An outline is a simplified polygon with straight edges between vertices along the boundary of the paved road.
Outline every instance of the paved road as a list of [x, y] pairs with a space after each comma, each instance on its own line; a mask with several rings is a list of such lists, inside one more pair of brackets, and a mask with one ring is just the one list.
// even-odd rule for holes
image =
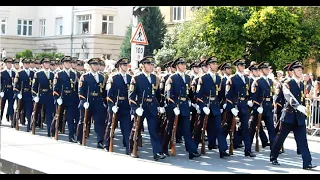
[[[208, 153], [194, 160], [189, 160], [183, 144], [177, 144], [177, 156], [167, 158], [157, 162], [153, 161], [152, 150], [149, 137], [147, 130], [143, 135], [143, 147], [139, 149], [138, 153], [140, 157], [139, 159], [132, 158], [124, 154], [125, 150], [122, 146], [122, 137], [117, 128], [116, 132], [114, 153], [108, 153], [96, 148], [96, 138], [94, 134], [91, 134], [87, 142], [87, 147], [83, 147], [77, 144], [68, 142], [67, 134], [59, 134], [59, 141], [46, 137], [45, 130], [36, 129], [36, 136], [26, 132], [26, 127], [22, 126], [19, 131], [9, 127], [9, 123], [3, 119], [3, 125], [0, 129], [1, 137], [1, 158], [42, 172], [51, 174], [62, 173], [119, 173], [123, 174], [128, 173], [170, 173], [202, 174], [205, 173], [251, 173], [257, 174], [266, 173], [288, 173], [292, 174], [305, 173], [320, 173], [320, 168], [318, 167], [313, 171], [307, 171], [302, 169], [302, 157], [296, 154], [296, 144], [293, 138], [288, 138], [284, 143], [285, 153], [280, 156], [279, 161], [282, 166], [273, 166], [269, 161], [269, 156], [270, 150], [267, 148], [263, 149], [258, 153], [256, 158], [250, 158], [244, 157], [243, 149], [238, 149], [234, 151], [234, 155], [225, 159], [220, 159], [217, 150], [206, 151]], [[313, 164], [320, 165], [320, 156], [319, 151], [320, 147], [320, 143], [315, 141], [309, 141], [309, 147], [312, 154]], [[252, 148], [254, 151], [254, 144]], [[94, 132], [92, 128], [91, 132]]]

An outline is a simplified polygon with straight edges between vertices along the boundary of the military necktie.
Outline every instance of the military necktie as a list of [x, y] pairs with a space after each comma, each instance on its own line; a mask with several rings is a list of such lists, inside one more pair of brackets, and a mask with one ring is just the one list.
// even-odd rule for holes
[[184, 73], [182, 74], [181, 75], [181, 76], [184, 82], [185, 82], [185, 77]]
[[95, 75], [96, 82], [99, 83], [99, 79], [98, 74], [97, 72]]
[[240, 76], [243, 82], [246, 83], [245, 80], [244, 75], [242, 75]]
[[122, 75], [125, 83], [126, 85], [127, 83], [126, 75]]
[[49, 75], [48, 71], [45, 71], [45, 74], [48, 79], [49, 79]]
[[29, 75], [29, 70], [26, 70], [27, 75], [29, 76], [30, 74]]
[[216, 83], [216, 75], [214, 73], [212, 77], [213, 78], [213, 82]]

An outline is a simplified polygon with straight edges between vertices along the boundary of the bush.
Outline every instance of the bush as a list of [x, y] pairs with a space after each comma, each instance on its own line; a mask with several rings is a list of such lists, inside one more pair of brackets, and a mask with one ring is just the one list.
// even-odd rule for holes
[[43, 53], [38, 53], [36, 56], [36, 58], [41, 58], [46, 57], [53, 58], [51, 59], [59, 58], [59, 59], [63, 57], [65, 55], [62, 53], [57, 53], [53, 52], [51, 53], [41, 52]]
[[16, 53], [15, 58], [19, 59], [20, 58], [32, 58], [33, 56], [33, 54], [31, 50], [27, 49], [26, 50], [22, 52]]

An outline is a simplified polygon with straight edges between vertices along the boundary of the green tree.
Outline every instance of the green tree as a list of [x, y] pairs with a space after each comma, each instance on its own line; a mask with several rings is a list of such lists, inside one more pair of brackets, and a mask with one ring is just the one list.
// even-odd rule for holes
[[141, 17], [139, 17], [139, 22], [141, 22], [145, 31], [148, 40], [148, 44], [145, 48], [144, 53], [145, 56], [152, 55], [155, 49], [156, 50], [162, 48], [162, 42], [167, 31], [167, 27], [164, 21], [164, 17], [161, 12], [159, 8], [160, 7], [146, 7], [148, 11], [146, 14]]
[[36, 58], [40, 58], [40, 59], [44, 57], [48, 57], [52, 59], [56, 59], [57, 58], [61, 59], [64, 55], [63, 53], [49, 52], [41, 52], [43, 53], [38, 53], [36, 56]]
[[123, 41], [120, 48], [120, 57], [132, 58], [131, 57], [131, 45], [130, 41], [132, 36], [132, 24], [130, 24], [127, 28], [124, 40]]
[[22, 52], [16, 53], [15, 58], [19, 59], [20, 58], [32, 58], [33, 56], [33, 54], [31, 50], [27, 49]]
[[254, 12], [253, 12], [249, 20], [244, 24], [244, 28], [245, 34], [247, 38], [249, 46], [249, 59], [254, 60], [258, 62], [264, 61], [268, 61], [278, 67], [283, 67], [287, 63], [291, 61], [300, 57], [302, 41], [301, 43], [301, 33], [302, 35], [301, 27], [299, 23], [299, 16], [290, 12], [287, 7], [266, 7]]
[[208, 11], [207, 15], [203, 17], [206, 22], [206, 28], [204, 28], [200, 37], [202, 41], [203, 41], [209, 46], [209, 50], [210, 56], [215, 56], [221, 61], [232, 59], [236, 59], [244, 56], [245, 52], [246, 44], [246, 39], [243, 32], [243, 26], [246, 22], [246, 14], [242, 13], [244, 9], [237, 7], [208, 7]]

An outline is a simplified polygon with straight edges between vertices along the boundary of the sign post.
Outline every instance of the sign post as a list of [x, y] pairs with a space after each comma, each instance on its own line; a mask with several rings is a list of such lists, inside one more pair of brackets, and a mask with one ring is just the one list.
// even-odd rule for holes
[[141, 22], [136, 26], [135, 26], [137, 23], [137, 17], [135, 16], [133, 16], [133, 20], [134, 20], [132, 28], [132, 37], [130, 43], [131, 41], [131, 68], [134, 69], [138, 68], [138, 61], [139, 61], [143, 58], [144, 54], [144, 45], [148, 45], [148, 41], [144, 30]]

